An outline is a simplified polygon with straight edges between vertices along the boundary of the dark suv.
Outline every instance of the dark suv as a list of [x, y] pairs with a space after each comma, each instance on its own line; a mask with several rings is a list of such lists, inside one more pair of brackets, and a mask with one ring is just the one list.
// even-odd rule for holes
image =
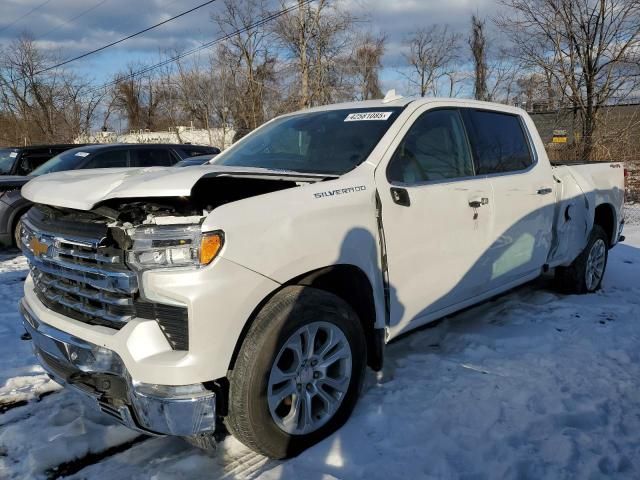
[[107, 145], [91, 145], [70, 149], [54, 157], [31, 172], [29, 176], [0, 178], [0, 245], [10, 246], [16, 244], [16, 233], [20, 217], [31, 207], [31, 203], [22, 197], [19, 189], [34, 176], [61, 171], [81, 169], [134, 167], [172, 166], [183, 159], [194, 156], [206, 154], [217, 154], [221, 151], [215, 147], [179, 144], [109, 144]]
[[29, 174], [33, 170], [46, 162], [53, 157], [67, 150], [79, 147], [79, 144], [59, 144], [57, 145], [45, 145], [22, 147], [0, 147], [0, 175], [4, 176], [9, 175], [23, 176]]

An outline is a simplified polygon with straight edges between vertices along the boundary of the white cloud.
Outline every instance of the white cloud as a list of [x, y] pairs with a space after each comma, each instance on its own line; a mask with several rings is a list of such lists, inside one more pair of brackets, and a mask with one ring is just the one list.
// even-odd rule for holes
[[[69, 58], [101, 46], [152, 25], [202, 3], [202, 0], [108, 0], [74, 22], [68, 20], [97, 4], [101, 0], [54, 0], [16, 24], [0, 33], [0, 45], [7, 45], [22, 33], [27, 32], [37, 38], [41, 46], [56, 52], [59, 57]], [[391, 70], [399, 64], [402, 41], [411, 30], [437, 23], [450, 25], [451, 29], [467, 36], [471, 14], [477, 12], [483, 16], [490, 16], [497, 11], [496, 0], [449, 0], [445, 1], [417, 0], [339, 0], [345, 8], [358, 17], [370, 21], [366, 29], [387, 34], [388, 39], [385, 63]], [[217, 29], [211, 21], [211, 14], [221, 7], [215, 3], [97, 55], [78, 62], [77, 68], [83, 71], [97, 65], [96, 75], [105, 76], [115, 73], [112, 68], [118, 64], [118, 58], [128, 59], [118, 68], [124, 68], [129, 61], [137, 55], [141, 62], [157, 59], [158, 51], [165, 50], [185, 49], [212, 39], [216, 36]], [[2, 4], [2, 17], [0, 21], [0, 30], [12, 21], [42, 3], [42, 0], [1, 0]]]

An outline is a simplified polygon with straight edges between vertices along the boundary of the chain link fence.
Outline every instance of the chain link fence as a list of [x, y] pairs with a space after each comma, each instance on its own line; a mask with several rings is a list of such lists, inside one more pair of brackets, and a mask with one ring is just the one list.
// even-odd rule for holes
[[625, 221], [626, 225], [636, 225], [640, 226], [640, 202], [635, 202], [633, 203], [629, 203], [625, 204], [625, 208], [624, 212], [625, 216]]

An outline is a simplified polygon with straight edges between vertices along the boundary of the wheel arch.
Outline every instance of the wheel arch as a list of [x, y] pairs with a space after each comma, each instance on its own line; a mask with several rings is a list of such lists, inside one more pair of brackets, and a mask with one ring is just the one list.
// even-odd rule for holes
[[15, 230], [19, 221], [22, 217], [24, 215], [28, 212], [33, 205], [30, 202], [28, 205], [24, 205], [14, 209], [10, 216], [8, 228], [9, 228], [8, 232], [10, 233], [12, 241], [12, 245], [15, 244], [15, 240], [14, 236]]
[[290, 286], [305, 286], [329, 292], [339, 297], [350, 305], [357, 314], [365, 333], [367, 349], [367, 364], [375, 371], [382, 369], [384, 345], [384, 329], [376, 329], [376, 309], [374, 291], [372, 284], [364, 271], [355, 265], [347, 264], [338, 264], [321, 268], [299, 275], [284, 283], [268, 295], [256, 306], [245, 324], [237, 341], [230, 361], [229, 370], [233, 370], [241, 347], [257, 315], [266, 304], [280, 291]]
[[598, 225], [603, 228], [609, 240], [609, 246], [615, 244], [616, 240], [615, 236], [617, 231], [616, 226], [617, 225], [615, 208], [609, 203], [602, 203], [595, 208], [594, 217], [594, 225]]

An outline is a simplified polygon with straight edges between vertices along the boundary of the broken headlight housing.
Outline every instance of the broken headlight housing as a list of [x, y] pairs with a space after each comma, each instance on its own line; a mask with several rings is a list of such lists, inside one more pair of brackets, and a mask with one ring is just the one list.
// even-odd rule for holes
[[135, 270], [144, 270], [160, 268], [183, 267], [200, 267], [210, 264], [222, 248], [224, 240], [224, 234], [220, 231], [202, 233], [199, 226], [192, 225], [188, 226], [154, 226], [136, 228], [130, 235], [133, 242], [132, 249], [128, 252], [127, 261]]

